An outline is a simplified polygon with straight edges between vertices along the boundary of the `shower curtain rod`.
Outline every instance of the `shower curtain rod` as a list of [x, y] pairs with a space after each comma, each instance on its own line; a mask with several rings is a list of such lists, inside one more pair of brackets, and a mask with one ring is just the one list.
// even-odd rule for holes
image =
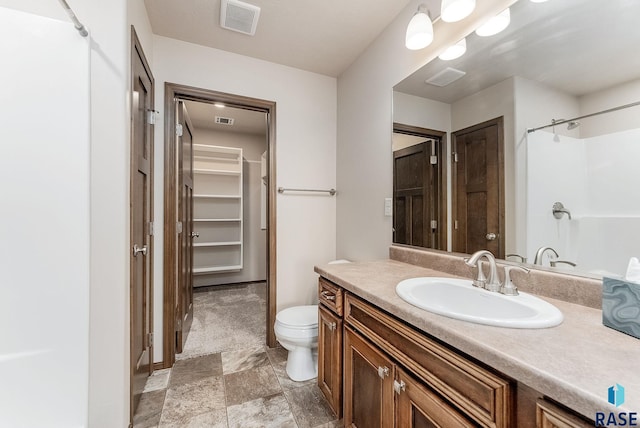
[[548, 125], [543, 126], [534, 128], [528, 128], [526, 133], [532, 133], [539, 130], [567, 123], [589, 117], [598, 115], [612, 112], [624, 109], [635, 106], [640, 105], [640, 101], [628, 104], [605, 110], [570, 119], [556, 121]]
[[75, 27], [83, 38], [88, 36], [88, 32], [86, 28], [78, 19], [73, 11], [67, 3], [66, 0], [59, 0], [60, 3], [73, 23]]

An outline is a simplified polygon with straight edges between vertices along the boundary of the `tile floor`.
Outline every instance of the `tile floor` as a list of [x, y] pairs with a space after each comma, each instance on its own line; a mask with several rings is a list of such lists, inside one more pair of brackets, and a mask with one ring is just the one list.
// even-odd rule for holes
[[285, 375], [286, 350], [279, 348], [270, 349], [265, 347], [265, 334], [266, 292], [264, 283], [236, 286], [222, 286], [194, 293], [194, 321], [183, 352], [171, 369], [155, 371], [149, 379], [134, 418], [134, 428], [154, 427], [287, 428], [342, 428], [342, 421], [337, 421], [316, 384], [316, 379], [304, 382], [293, 382]]

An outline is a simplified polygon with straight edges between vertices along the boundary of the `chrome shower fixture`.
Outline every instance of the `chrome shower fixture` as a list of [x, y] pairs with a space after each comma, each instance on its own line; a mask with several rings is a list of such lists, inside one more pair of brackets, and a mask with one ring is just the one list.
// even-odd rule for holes
[[567, 126], [567, 130], [571, 130], [576, 128], [580, 126], [580, 122], [578, 121], [570, 121]]

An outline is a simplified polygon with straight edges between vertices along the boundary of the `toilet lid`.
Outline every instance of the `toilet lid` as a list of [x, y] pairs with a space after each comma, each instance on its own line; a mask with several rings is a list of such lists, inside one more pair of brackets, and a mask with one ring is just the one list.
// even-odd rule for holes
[[303, 327], [317, 325], [318, 323], [318, 305], [309, 305], [307, 306], [298, 306], [285, 309], [277, 313], [276, 320], [282, 324], [291, 326]]

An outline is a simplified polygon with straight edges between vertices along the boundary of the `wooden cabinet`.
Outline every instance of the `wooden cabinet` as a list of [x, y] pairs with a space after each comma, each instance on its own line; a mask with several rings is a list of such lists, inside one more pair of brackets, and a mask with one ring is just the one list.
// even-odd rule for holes
[[396, 378], [394, 382], [394, 390], [397, 394], [396, 401], [396, 426], [410, 428], [430, 428], [434, 427], [451, 428], [462, 428], [478, 426], [469, 420], [449, 403], [432, 390], [400, 368], [396, 368]]
[[345, 427], [354, 428], [394, 428], [394, 400], [393, 393], [394, 365], [388, 357], [366, 341], [351, 329], [346, 327], [344, 337], [344, 351], [345, 355], [344, 374], [344, 417]]
[[237, 271], [243, 269], [243, 196], [242, 149], [236, 148], [193, 144], [194, 158], [194, 242], [194, 274], [204, 275], [222, 272]]
[[342, 318], [331, 312], [322, 306], [319, 306], [318, 341], [320, 351], [318, 355], [318, 385], [321, 390], [327, 399], [331, 407], [338, 417], [341, 417], [342, 411], [342, 349], [343, 325]]
[[319, 386], [338, 415], [344, 413], [344, 427], [349, 428], [441, 428], [476, 427], [499, 428], [579, 428], [593, 426], [593, 422], [547, 399], [540, 393], [477, 362], [382, 310], [325, 279], [319, 278]]
[[342, 415], [342, 400], [343, 384], [342, 379], [343, 357], [343, 350], [342, 289], [321, 278], [318, 285], [319, 309], [318, 338], [318, 385], [328, 401], [332, 409], [339, 419]]
[[546, 400], [541, 399], [536, 402], [536, 418], [537, 428], [580, 428], [593, 427], [595, 423], [586, 420], [565, 409]]

